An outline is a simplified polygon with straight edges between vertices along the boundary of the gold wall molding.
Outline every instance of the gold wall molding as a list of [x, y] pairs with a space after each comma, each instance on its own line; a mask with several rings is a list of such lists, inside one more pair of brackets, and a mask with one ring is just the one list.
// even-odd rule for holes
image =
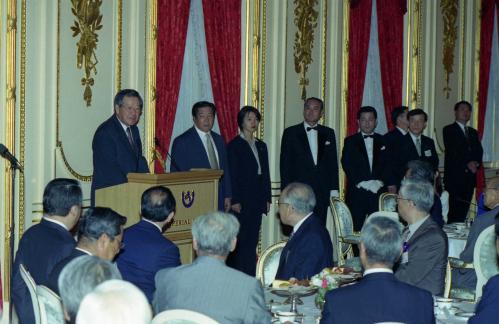
[[406, 72], [407, 77], [406, 86], [406, 105], [412, 108], [419, 107], [422, 103], [421, 99], [422, 93], [422, 50], [422, 31], [423, 9], [421, 0], [408, 0], [408, 10], [407, 15], [408, 19], [407, 34]]
[[117, 40], [117, 44], [118, 44], [115, 56], [115, 62], [121, 62], [117, 65], [115, 77], [115, 93], [118, 93], [121, 89], [121, 82], [122, 68], [121, 64], [122, 60], [122, 49], [123, 19], [123, 0], [117, 0], [117, 36], [116, 34]]
[[327, 30], [328, 26], [327, 22], [328, 14], [328, 0], [323, 0], [323, 6], [322, 11], [323, 15], [322, 20], [322, 60], [321, 69], [322, 67], [321, 76], [321, 91], [320, 95], [323, 102], [326, 102], [326, 86], [327, 70], [326, 72], [327, 64]]
[[313, 62], [312, 53], [315, 29], [317, 26], [318, 12], [315, 8], [319, 0], [294, 0], [295, 7], [294, 12], [294, 23], [297, 28], [295, 35], [294, 50], [294, 56], [295, 72], [300, 75], [300, 79], [299, 84], [301, 88], [301, 97], [304, 101], [307, 97], [306, 92], [306, 88], [309, 83], [309, 79], [307, 78], [308, 66]]
[[260, 137], [260, 139], [264, 140], [265, 131], [264, 133], [265, 127], [265, 90], [266, 82], [265, 84], [266, 77], [265, 70], [266, 72], [267, 48], [267, 0], [263, 0], [262, 23], [261, 41], [262, 39], [261, 55], [260, 82], [260, 97], [259, 108], [261, 115], [261, 121], [258, 132]]
[[[348, 105], [348, 80], [349, 48], [349, 30], [350, 0], [343, 0], [343, 29], [342, 36], [343, 40], [342, 59], [341, 86], [341, 92], [343, 95], [341, 102], [340, 129], [338, 138], [342, 139], [347, 136], [347, 127]], [[341, 167], [340, 169], [339, 174], [339, 183], [340, 197], [344, 200], [345, 189], [345, 174]], [[338, 144], [338, 152], [342, 152], [343, 146], [343, 142], [341, 139]]]
[[73, 32], [73, 37], [81, 36], [77, 44], [77, 51], [76, 60], [78, 69], [84, 68], [85, 76], [81, 79], [81, 83], [84, 88], [83, 100], [85, 100], [87, 107], [91, 106], [92, 96], [92, 92], [91, 88], [95, 82], [92, 74], [97, 74], [96, 66], [98, 61], [95, 51], [97, 48], [98, 38], [97, 31], [102, 29], [102, 16], [100, 13], [100, 8], [102, 4], [102, 0], [71, 0], [72, 6], [71, 10], [73, 14], [77, 19], [71, 29]]
[[443, 91], [447, 99], [449, 99], [451, 88], [449, 84], [450, 82], [450, 76], [454, 71], [454, 54], [457, 37], [457, 30], [458, 0], [441, 0], [440, 5], [443, 21], [443, 50], [442, 61], [445, 72], [446, 83], [443, 89]]
[[481, 1], [475, 1], [475, 22], [476, 20], [475, 29], [475, 42], [474, 47], [475, 47], [474, 70], [474, 105], [475, 109], [473, 109], [473, 127], [478, 130], [478, 122], [479, 100], [479, 93], [480, 71], [480, 53], [481, 31], [481, 11], [482, 13]]
[[[22, 0], [21, 7], [21, 44], [20, 48], [21, 52], [20, 57], [20, 100], [19, 111], [20, 109], [19, 118], [19, 160], [21, 165], [25, 165], [26, 130], [26, 71], [27, 41], [26, 43], [27, 35], [27, 7], [26, 0]], [[24, 173], [19, 173], [19, 189], [18, 222], [18, 235], [19, 239], [23, 235], [25, 223], [25, 180]]]
[[[157, 16], [158, 4], [157, 0], [150, 0], [146, 2], [146, 45], [146, 51], [145, 55], [146, 59], [146, 67], [145, 102], [147, 103], [146, 108], [146, 119], [145, 124], [146, 128], [145, 145], [145, 156], [149, 164], [154, 162], [154, 158], [155, 146], [154, 142], [155, 132], [155, 126], [156, 92], [156, 62], [157, 36], [158, 32], [157, 23]], [[154, 173], [154, 168], [150, 168], [151, 172]]]

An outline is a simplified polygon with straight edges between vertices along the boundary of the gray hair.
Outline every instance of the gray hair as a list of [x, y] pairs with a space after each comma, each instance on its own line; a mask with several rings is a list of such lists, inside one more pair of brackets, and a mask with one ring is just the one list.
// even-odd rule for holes
[[115, 265], [108, 261], [99, 258], [95, 256], [85, 255], [76, 258], [67, 264], [63, 269], [58, 279], [58, 285], [61, 299], [64, 306], [70, 317], [74, 319], [78, 311], [82, 299], [98, 285], [102, 282], [112, 279], [121, 279], [121, 274]]
[[362, 228], [361, 235], [361, 241], [365, 248], [367, 260], [370, 264], [379, 263], [389, 266], [391, 268], [399, 258], [402, 246], [402, 224], [388, 217], [382, 216], [372, 216], [367, 218]]
[[289, 204], [299, 213], [303, 214], [307, 214], [312, 213], [314, 209], [316, 204], [316, 198], [313, 189], [309, 185], [302, 183], [297, 182], [293, 182], [284, 188], [282, 195], [283, 197], [283, 202]]
[[76, 324], [91, 324], [95, 323], [122, 324], [149, 324], [152, 317], [152, 313], [151, 308], [143, 292], [132, 284], [122, 280], [108, 280], [98, 286], [83, 299], [81, 306], [76, 319]]
[[420, 181], [411, 179], [407, 179], [402, 182], [400, 190], [401, 198], [411, 200], [415, 205], [417, 210], [427, 213], [430, 211], [434, 203], [434, 189], [432, 185], [427, 181]]
[[230, 214], [219, 212], [214, 212], [201, 215], [195, 219], [192, 225], [192, 232], [193, 238], [197, 241], [198, 251], [204, 254], [220, 256], [226, 256], [230, 253], [232, 242], [236, 237], [239, 231], [240, 225], [236, 217]]

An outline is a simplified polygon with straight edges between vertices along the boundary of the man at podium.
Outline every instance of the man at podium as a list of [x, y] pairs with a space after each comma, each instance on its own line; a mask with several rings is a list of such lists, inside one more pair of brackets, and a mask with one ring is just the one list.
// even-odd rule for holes
[[114, 114], [97, 128], [92, 142], [93, 156], [93, 176], [91, 188], [91, 203], [93, 207], [95, 203], [95, 190], [127, 182], [127, 174], [131, 172], [142, 173], [149, 173], [146, 159], [142, 156], [142, 145], [137, 124], [142, 113], [143, 101], [140, 95], [136, 90], [130, 89], [124, 89], [117, 93], [114, 100]]

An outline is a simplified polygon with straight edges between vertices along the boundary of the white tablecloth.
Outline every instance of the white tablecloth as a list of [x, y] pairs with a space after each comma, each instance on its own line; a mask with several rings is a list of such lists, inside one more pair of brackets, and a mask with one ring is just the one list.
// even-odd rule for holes
[[465, 227], [459, 223], [458, 225], [451, 224], [445, 225], [443, 229], [446, 233], [448, 238], [448, 256], [451, 257], [459, 258], [460, 253], [464, 250], [469, 232], [469, 228]]

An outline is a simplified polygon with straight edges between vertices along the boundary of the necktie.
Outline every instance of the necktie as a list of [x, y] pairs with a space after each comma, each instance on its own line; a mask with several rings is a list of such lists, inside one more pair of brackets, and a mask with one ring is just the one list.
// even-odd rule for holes
[[369, 138], [373, 138], [375, 137], [371, 134], [372, 135], [363, 135], [363, 137], [364, 139]]
[[419, 136], [417, 139], [416, 137], [416, 147], [418, 155], [421, 156], [421, 141]]
[[208, 157], [209, 162], [212, 169], [219, 169], [219, 167], [215, 152], [214, 148], [212, 143], [211, 136], [208, 132], [206, 135], [206, 142]]
[[315, 127], [308, 127], [306, 128], [307, 132], [313, 130], [318, 131], [317, 126], [313, 126]]
[[136, 151], [136, 147], [134, 142], [132, 134], [131, 129], [130, 127], [127, 127], [126, 132], [128, 140], [130, 144], [130, 145], [134, 151]]

